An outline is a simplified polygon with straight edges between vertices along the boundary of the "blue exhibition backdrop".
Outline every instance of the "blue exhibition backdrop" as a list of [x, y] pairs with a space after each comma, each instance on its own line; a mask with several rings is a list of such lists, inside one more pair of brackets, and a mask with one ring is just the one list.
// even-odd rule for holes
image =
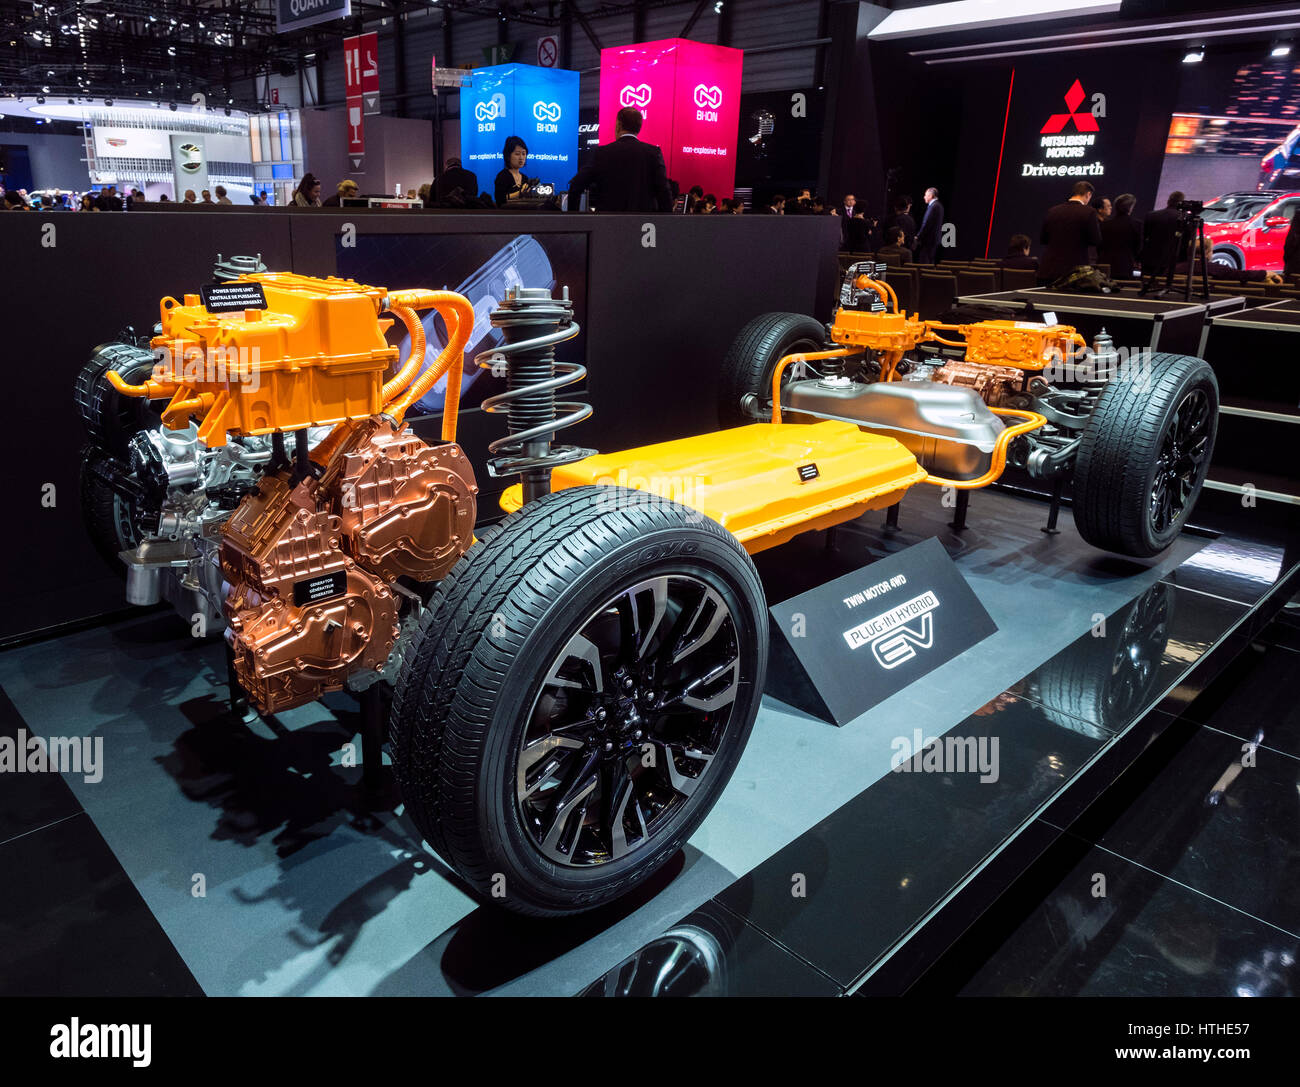
[[491, 191], [493, 179], [504, 165], [503, 148], [508, 136], [519, 136], [530, 150], [525, 173], [565, 189], [577, 169], [579, 106], [579, 72], [519, 64], [508, 64], [476, 69], [472, 73], [472, 85], [460, 91], [462, 165], [478, 174], [481, 188]]

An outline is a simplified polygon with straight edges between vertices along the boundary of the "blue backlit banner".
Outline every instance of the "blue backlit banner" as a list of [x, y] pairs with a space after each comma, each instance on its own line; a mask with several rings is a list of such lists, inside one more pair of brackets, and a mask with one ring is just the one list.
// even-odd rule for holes
[[518, 64], [507, 64], [473, 70], [471, 86], [461, 89], [461, 156], [464, 166], [478, 174], [482, 187], [491, 191], [491, 180], [504, 165], [503, 150], [507, 137], [519, 136], [529, 148], [525, 174], [564, 189], [577, 170], [579, 91], [579, 72]]

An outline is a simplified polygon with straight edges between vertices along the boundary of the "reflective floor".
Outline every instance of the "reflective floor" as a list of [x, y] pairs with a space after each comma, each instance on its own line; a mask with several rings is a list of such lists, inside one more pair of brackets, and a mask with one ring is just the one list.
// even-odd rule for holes
[[[1140, 886], [1197, 896], [1235, 919], [1216, 931], [1240, 965], [1286, 952], [1249, 936], [1295, 932], [1295, 774], [1298, 742], [1292, 667], [1300, 630], [1279, 620], [1260, 644], [1264, 608], [1297, 566], [1289, 545], [1186, 537], [1159, 559], [1139, 564], [1092, 551], [1063, 516], [1060, 536], [1040, 533], [1043, 505], [993, 491], [976, 497], [965, 533], [950, 529], [951, 509], [906, 503], [899, 531], [887, 531], [879, 512], [839, 531], [833, 545], [814, 535], [759, 557], [768, 599], [777, 601], [923, 539], [937, 536], [1000, 628], [993, 637], [839, 729], [767, 698], [733, 782], [684, 851], [649, 885], [611, 907], [564, 921], [525, 921], [475, 900], [420, 841], [396, 801], [367, 804], [344, 752], [359, 726], [354, 702], [341, 696], [270, 719], [233, 723], [225, 706], [220, 648], [187, 638], [178, 620], [160, 613], [0, 654], [0, 732], [104, 737], [110, 770], [101, 781], [0, 773], [0, 991], [8, 993], [411, 994], [628, 995], [651, 992], [834, 995], [896, 984], [887, 972], [911, 957], [921, 969], [948, 945], [933, 935], [995, 882], [999, 864], [1024, 869], [1065, 842], [1099, 854], [1071, 856], [1039, 894], [1008, 896], [1021, 912], [984, 940], [979, 961], [941, 972], [952, 991], [1081, 991], [1105, 983], [1102, 968], [1052, 981], [1043, 963], [1059, 954], [1033, 935], [1040, 905], [1046, 933], [1067, 933], [1047, 903], [1074, 871], [1109, 874], [1113, 914], [1126, 932]], [[1156, 793], [1130, 816], [1101, 825], [1101, 793], [1144, 748], [1191, 730], [1192, 738], [1146, 776]], [[917, 729], [941, 743], [891, 771], [895, 740]], [[1102, 926], [1115, 949], [1114, 977], [1145, 951]], [[1256, 743], [1257, 766], [1229, 778], [1224, 770], [1243, 743]], [[933, 764], [932, 751], [970, 754], [970, 765]], [[1186, 797], [1208, 797], [1223, 778], [1208, 818]], [[1251, 861], [1235, 870], [1216, 850]], [[1239, 653], [1221, 684], [1209, 680]], [[1180, 846], [1195, 813], [1203, 824]]]

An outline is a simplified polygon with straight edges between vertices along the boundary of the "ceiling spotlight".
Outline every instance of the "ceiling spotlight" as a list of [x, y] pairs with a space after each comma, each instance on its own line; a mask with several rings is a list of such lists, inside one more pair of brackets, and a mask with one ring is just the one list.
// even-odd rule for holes
[[42, 94], [49, 94], [50, 90], [49, 86], [42, 86]]
[[1291, 47], [1290, 43], [1278, 43], [1272, 47], [1270, 55], [1276, 58], [1289, 56], [1291, 52]]
[[174, 112], [178, 108], [176, 102], [169, 102], [169, 109]]
[[228, 106], [224, 108], [224, 113], [227, 117], [231, 116], [231, 110]]
[[1201, 62], [1204, 57], [1204, 47], [1195, 47], [1185, 53], [1182, 62], [1186, 64], [1197, 63]]
[[38, 105], [42, 105], [45, 104], [45, 99], [43, 95], [37, 95], [35, 100]]
[[105, 98], [104, 103], [105, 107], [112, 107], [114, 101], [110, 98]]
[[715, 14], [721, 14], [723, 10], [724, 6], [723, 0], [718, 0], [714, 3], [713, 8]]

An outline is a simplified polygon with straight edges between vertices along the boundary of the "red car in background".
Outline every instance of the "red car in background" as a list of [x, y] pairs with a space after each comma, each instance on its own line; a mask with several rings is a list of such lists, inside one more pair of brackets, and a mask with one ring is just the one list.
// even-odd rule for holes
[[1300, 207], [1300, 192], [1271, 190], [1260, 192], [1237, 192], [1226, 194], [1206, 203], [1204, 207], [1205, 237], [1211, 244], [1214, 258], [1232, 264], [1239, 269], [1279, 271], [1283, 269], [1283, 249], [1293, 216]]

